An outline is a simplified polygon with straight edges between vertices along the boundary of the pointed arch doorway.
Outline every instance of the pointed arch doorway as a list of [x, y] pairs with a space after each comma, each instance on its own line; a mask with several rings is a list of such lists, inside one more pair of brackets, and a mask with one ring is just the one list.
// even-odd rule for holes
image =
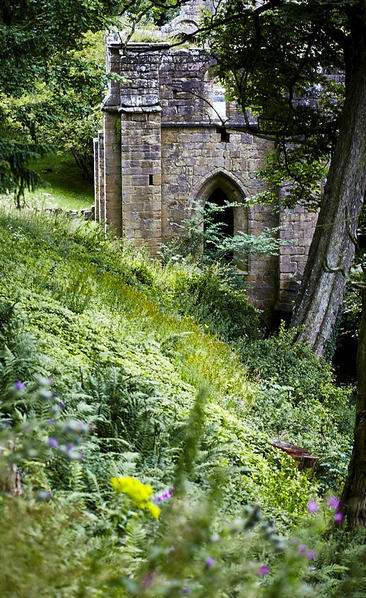
[[[221, 171], [217, 171], [209, 176], [200, 187], [194, 198], [193, 196], [193, 203], [197, 203], [203, 207], [207, 206], [210, 217], [210, 221], [217, 225], [219, 230], [227, 236], [232, 237], [240, 232], [248, 233], [248, 209], [246, 201], [246, 194], [240, 182], [232, 174]], [[241, 271], [247, 271], [247, 260], [240, 256], [236, 256], [230, 255], [228, 259], [234, 259]], [[226, 203], [233, 203], [238, 205], [225, 207]], [[220, 209], [212, 211], [211, 207], [217, 206]]]

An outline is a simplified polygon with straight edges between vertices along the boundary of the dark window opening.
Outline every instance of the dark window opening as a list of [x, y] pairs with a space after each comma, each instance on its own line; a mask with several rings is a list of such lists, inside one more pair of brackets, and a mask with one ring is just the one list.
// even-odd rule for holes
[[154, 184], [153, 175], [154, 174], [149, 174], [149, 185], [153, 185]]
[[221, 142], [230, 142], [230, 135], [226, 129], [224, 128], [222, 129], [221, 130]]
[[[224, 237], [234, 237], [234, 213], [232, 207], [225, 207], [229, 200], [224, 192], [219, 187], [209, 196], [206, 214], [207, 214], [207, 220], [204, 225], [204, 231], [208, 233], [211, 226], [211, 232], [217, 232]], [[227, 261], [231, 261], [234, 253], [230, 252], [223, 258]], [[209, 250], [209, 241], [207, 244], [207, 250]], [[216, 207], [220, 209], [215, 209]]]
[[173, 92], [173, 98], [176, 98], [178, 94], [178, 90], [176, 89], [174, 89]]

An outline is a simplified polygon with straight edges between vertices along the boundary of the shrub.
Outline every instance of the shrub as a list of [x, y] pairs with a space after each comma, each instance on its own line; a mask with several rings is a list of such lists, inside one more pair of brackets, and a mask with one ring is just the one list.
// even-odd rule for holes
[[255, 427], [273, 437], [280, 437], [285, 441], [302, 446], [320, 458], [317, 473], [323, 491], [330, 487], [338, 490], [346, 475], [351, 452], [354, 415], [349, 399], [350, 388], [335, 386], [333, 371], [329, 363], [313, 354], [307, 346], [294, 342], [296, 330], [287, 331], [281, 326], [278, 336], [258, 340], [248, 345], [239, 339], [237, 345], [243, 361], [252, 375], [261, 385], [261, 390], [257, 393], [249, 417]]
[[259, 319], [256, 310], [248, 303], [244, 291], [236, 289], [229, 285], [225, 275], [225, 268], [214, 264], [201, 271], [196, 269], [181, 271], [174, 288], [174, 301], [180, 311], [185, 314], [194, 316], [199, 323], [205, 326], [211, 334], [216, 334], [223, 340], [229, 342], [240, 338], [245, 339], [243, 343], [256, 338], [258, 334]]
[[304, 400], [319, 400], [322, 404], [336, 405], [340, 402], [345, 406], [347, 393], [337, 389], [334, 383], [334, 375], [331, 367], [326, 361], [317, 357], [306, 344], [295, 342], [296, 329], [285, 330], [284, 323], [282, 323], [278, 334], [265, 339], [259, 339], [250, 344], [240, 339], [236, 344], [243, 362], [254, 377], [261, 380], [270, 380], [283, 386], [290, 386], [293, 390], [292, 399], [296, 405]]

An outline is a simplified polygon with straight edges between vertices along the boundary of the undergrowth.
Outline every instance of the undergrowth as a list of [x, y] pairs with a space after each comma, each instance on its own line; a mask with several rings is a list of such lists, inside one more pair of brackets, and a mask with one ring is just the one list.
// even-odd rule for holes
[[[0, 589], [3, 596], [181, 596], [186, 586], [194, 596], [305, 596], [311, 586], [293, 573], [305, 569], [297, 550], [289, 550], [279, 568], [274, 540], [303, 520], [307, 502], [318, 492], [339, 487], [349, 448], [345, 416], [349, 413], [346, 392], [335, 388], [329, 367], [300, 346], [295, 354], [291, 334], [282, 331], [278, 338], [262, 340], [258, 332], [258, 316], [243, 294], [226, 283], [222, 270], [214, 266], [206, 270], [180, 265], [162, 266], [120, 241], [105, 239], [97, 226], [34, 213], [1, 211], [0, 358], [2, 474], [3, 490], [10, 492], [16, 470], [24, 496], [16, 504], [5, 498], [0, 504], [1, 520], [11, 519], [11, 526], [0, 526], [0, 542], [3, 560], [13, 562]], [[157, 505], [161, 496], [176, 495], [159, 525], [140, 504], [112, 491], [110, 478], [138, 479], [150, 489]], [[275, 434], [293, 442], [302, 442], [322, 457], [320, 475], [313, 479], [297, 469], [295, 462], [269, 445], [268, 436]], [[270, 582], [260, 583], [257, 569], [267, 553], [275, 569], [287, 571], [284, 577], [275, 573]], [[263, 544], [263, 531], [252, 533], [253, 504], [260, 505], [259, 527], [265, 529], [267, 519], [273, 520]], [[222, 564], [215, 574], [212, 561]], [[8, 544], [11, 533], [15, 539], [13, 547]], [[61, 581], [51, 582], [52, 573]], [[238, 548], [246, 543], [244, 554]]]

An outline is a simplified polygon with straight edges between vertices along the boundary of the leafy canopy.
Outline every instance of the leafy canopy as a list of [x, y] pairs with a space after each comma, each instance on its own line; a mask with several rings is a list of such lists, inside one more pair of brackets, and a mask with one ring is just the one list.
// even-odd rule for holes
[[210, 50], [218, 60], [215, 72], [224, 83], [230, 99], [238, 101], [244, 114], [246, 129], [249, 133], [275, 141], [276, 149], [261, 173], [273, 186], [284, 180], [293, 184], [286, 197], [287, 204], [292, 205], [298, 200], [318, 203], [320, 193], [313, 181], [319, 181], [325, 173], [328, 159], [334, 148], [338, 127], [338, 121], [343, 101], [344, 48], [346, 47], [348, 28], [346, 17], [347, 1], [330, 4], [312, 0], [297, 2], [274, 0], [261, 4], [243, 0], [230, 0], [220, 5], [213, 19], [206, 15], [201, 30], [202, 37], [209, 40]]

